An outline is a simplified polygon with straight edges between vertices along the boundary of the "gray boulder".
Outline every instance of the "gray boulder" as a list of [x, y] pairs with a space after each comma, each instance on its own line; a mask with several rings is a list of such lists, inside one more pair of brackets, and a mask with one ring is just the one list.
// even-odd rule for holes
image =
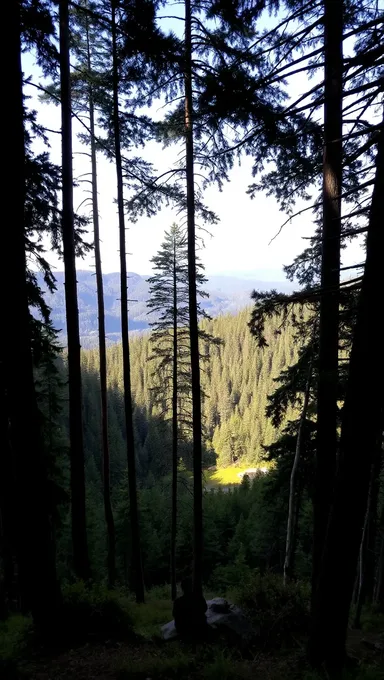
[[164, 640], [171, 640], [177, 638], [177, 633], [174, 621], [173, 620], [168, 623], [164, 624], [161, 628], [161, 635]]
[[[211, 600], [207, 601], [207, 609], [206, 616], [208, 625], [220, 634], [228, 637], [232, 640], [237, 640], [242, 643], [248, 644], [255, 635], [255, 631], [252, 625], [241, 609], [223, 598], [218, 597]], [[164, 640], [171, 640], [177, 638], [177, 632], [173, 620], [161, 627], [161, 635]]]

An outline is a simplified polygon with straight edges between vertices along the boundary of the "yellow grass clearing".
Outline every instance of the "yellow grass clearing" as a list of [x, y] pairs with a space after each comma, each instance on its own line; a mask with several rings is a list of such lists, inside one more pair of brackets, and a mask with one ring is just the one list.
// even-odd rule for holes
[[212, 486], [237, 484], [241, 484], [241, 479], [238, 475], [243, 472], [248, 468], [244, 467], [228, 467], [226, 468], [222, 468], [215, 471], [204, 471], [204, 477], [205, 481], [208, 486]]

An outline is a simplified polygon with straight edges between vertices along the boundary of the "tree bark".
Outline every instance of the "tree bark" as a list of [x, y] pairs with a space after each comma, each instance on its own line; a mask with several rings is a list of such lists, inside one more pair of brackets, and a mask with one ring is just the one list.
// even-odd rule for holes
[[73, 198], [72, 136], [69, 40], [69, 21], [68, 0], [60, 0], [59, 8], [60, 28], [60, 72], [61, 94], [62, 144], [62, 228], [65, 280], [65, 294], [67, 329], [68, 360], [69, 410], [71, 510], [71, 515], [74, 570], [78, 578], [87, 581], [90, 577], [90, 568], [87, 544], [84, 456], [82, 410], [81, 348], [80, 342], [75, 253], [75, 244]]
[[354, 628], [360, 628], [360, 624], [362, 608], [367, 598], [373, 599], [374, 573], [375, 571], [375, 550], [377, 527], [377, 508], [379, 485], [379, 481], [381, 458], [381, 431], [380, 436], [377, 438], [374, 461], [372, 467], [367, 503], [367, 507], [360, 549], [359, 562], [359, 572], [354, 623]]
[[22, 83], [20, 2], [16, 0], [7, 6], [7, 53], [6, 86], [8, 105], [4, 109], [4, 124], [12, 144], [12, 156], [8, 158], [9, 166], [3, 178], [5, 196], [12, 196], [13, 203], [12, 226], [2, 231], [2, 245], [7, 258], [7, 266], [1, 268], [1, 289], [3, 293], [3, 313], [9, 330], [1, 334], [2, 387], [6, 392], [2, 394], [5, 410], [3, 425], [7, 425], [5, 448], [0, 454], [8, 456], [7, 464], [8, 476], [4, 481], [9, 486], [7, 536], [10, 543], [9, 551], [15, 554], [17, 559], [19, 585], [23, 609], [31, 612], [35, 623], [40, 628], [53, 627], [61, 600], [56, 573], [52, 528], [48, 508], [49, 497], [46, 467], [34, 381], [31, 332], [26, 274], [27, 270], [25, 234], [25, 160], [23, 90]]
[[318, 387], [317, 394], [317, 444], [314, 501], [314, 523], [312, 593], [316, 592], [316, 588], [330, 508], [336, 460], [337, 438], [338, 343], [339, 321], [339, 295], [341, 204], [342, 166], [342, 87], [343, 65], [342, 43], [343, 39], [343, 0], [324, 0], [324, 60], [325, 64], [324, 81], [324, 147], [323, 170], [323, 213], [319, 339]]
[[185, 0], [185, 72], [184, 76], [185, 100], [186, 171], [187, 203], [188, 255], [189, 305], [189, 324], [191, 363], [193, 452], [194, 500], [194, 507], [193, 550], [194, 554], [193, 571], [193, 589], [196, 596], [202, 594], [203, 521], [202, 504], [203, 495], [202, 486], [202, 451], [201, 430], [202, 426], [199, 354], [197, 301], [196, 268], [196, 240], [195, 217], [193, 117], [192, 74], [192, 28], [191, 0]]
[[[104, 511], [107, 529], [108, 545], [108, 555], [107, 559], [109, 587], [114, 587], [116, 578], [115, 533], [115, 527], [111, 501], [110, 486], [110, 461], [108, 431], [107, 371], [105, 328], [105, 315], [102, 268], [100, 244], [98, 199], [97, 166], [95, 135], [95, 124], [93, 88], [90, 81], [89, 90], [89, 105], [92, 183], [92, 204], [96, 274], [98, 314], [99, 365], [100, 381], [101, 407], [102, 452], [103, 466], [103, 489]], [[91, 79], [91, 58], [88, 23], [88, 18], [86, 14], [86, 31], [88, 71]]]
[[295, 538], [295, 520], [298, 516], [299, 509], [297, 506], [297, 478], [302, 447], [303, 433], [303, 429], [307, 414], [312, 377], [313, 359], [311, 357], [306, 384], [302, 411], [299, 424], [296, 445], [295, 456], [290, 479], [290, 490], [286, 542], [286, 549], [284, 565], [284, 585], [288, 580], [292, 579], [293, 573], [293, 565]]
[[331, 668], [341, 669], [345, 659], [345, 645], [348, 619], [367, 500], [371, 471], [376, 444], [377, 433], [382, 422], [382, 402], [380, 397], [384, 380], [384, 355], [382, 349], [382, 319], [378, 310], [384, 309], [384, 283], [382, 275], [382, 265], [384, 253], [384, 232], [382, 222], [382, 198], [384, 190], [384, 124], [378, 135], [378, 147], [375, 178], [367, 236], [365, 268], [359, 300], [351, 353], [347, 387], [342, 417], [340, 448], [333, 503], [317, 590], [314, 597], [313, 624], [309, 644], [309, 651], [312, 662], [317, 665], [324, 662]]
[[177, 525], [177, 483], [178, 461], [178, 410], [177, 406], [178, 402], [178, 335], [177, 312], [177, 269], [176, 246], [176, 238], [174, 234], [173, 271], [173, 369], [172, 416], [172, 490], [171, 535], [171, 594], [172, 600], [175, 600], [177, 595], [176, 570], [176, 547]]
[[364, 603], [366, 588], [366, 560], [367, 546], [368, 528], [372, 509], [374, 478], [376, 467], [373, 463], [368, 493], [367, 506], [359, 552], [359, 566], [358, 589], [356, 605], [356, 610], [353, 624], [355, 628], [360, 628], [360, 623], [362, 608]]
[[384, 614], [384, 502], [382, 505], [379, 523], [379, 551], [376, 570], [376, 575], [373, 599], [374, 603], [378, 606], [380, 612]]
[[123, 179], [120, 134], [119, 107], [119, 83], [117, 43], [116, 8], [116, 0], [111, 1], [112, 29], [113, 71], [113, 116], [117, 187], [117, 195], [119, 227], [120, 261], [121, 307], [121, 318], [123, 366], [125, 421], [127, 444], [127, 457], [130, 509], [130, 516], [132, 540], [132, 567], [134, 587], [137, 603], [144, 603], [144, 588], [141, 555], [139, 525], [137, 496], [136, 473], [131, 385], [130, 370], [130, 361], [128, 317], [128, 298], [126, 256], [125, 225], [123, 185]]

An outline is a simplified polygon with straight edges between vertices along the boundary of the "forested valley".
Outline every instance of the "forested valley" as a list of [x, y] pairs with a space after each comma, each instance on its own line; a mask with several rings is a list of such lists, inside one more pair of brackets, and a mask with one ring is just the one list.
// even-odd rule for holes
[[[268, 445], [275, 443], [288, 421], [296, 416], [293, 406], [288, 410], [280, 427], [276, 430], [265, 415], [268, 395], [275, 390], [274, 380], [296, 359], [292, 333], [276, 334], [279, 322], [269, 324], [268, 332], [269, 346], [264, 349], [258, 348], [246, 327], [250, 314], [248, 310], [236, 316], [225, 316], [204, 324], [206, 330], [222, 341], [214, 350], [202, 375], [203, 405], [203, 482], [206, 488], [205, 507], [206, 538], [204, 564], [204, 580], [214, 585], [218, 578], [214, 570], [229, 566], [228, 585], [239, 578], [235, 570], [231, 576], [231, 564], [243, 559], [245, 568], [259, 563], [280, 568], [284, 545], [289, 475], [277, 476], [271, 470], [268, 479], [265, 472], [276, 458], [272, 447], [268, 462]], [[172, 437], [171, 421], [164, 416], [153, 395], [158, 367], [151, 358], [151, 337], [146, 334], [131, 341], [133, 413], [137, 478], [139, 490], [145, 580], [147, 585], [163, 585], [169, 579], [169, 532], [171, 507]], [[93, 547], [91, 561], [100, 578], [105, 579], [107, 539], [103, 517], [102, 460], [100, 408], [99, 359], [98, 350], [86, 350], [82, 355], [85, 467], [87, 487], [89, 545]], [[119, 344], [107, 349], [108, 409], [111, 492], [118, 523], [119, 540], [117, 544], [120, 580], [129, 582], [129, 528], [126, 523], [129, 513], [126, 496], [126, 443], [123, 403], [122, 350]], [[179, 488], [180, 506], [177, 573], [186, 575], [191, 568], [190, 535], [192, 527], [191, 472], [193, 465], [193, 451], [188, 433], [179, 441]], [[64, 523], [59, 544], [64, 553], [70, 535]], [[241, 483], [240, 474], [246, 470], [251, 470], [246, 477], [254, 477], [259, 469], [259, 483], [253, 485], [248, 478]], [[61, 432], [64, 446], [68, 437], [67, 420], [62, 412]], [[309, 575], [308, 555], [304, 555], [303, 574]], [[269, 513], [275, 514], [273, 536], [271, 532]], [[277, 491], [272, 500], [267, 502], [268, 489]], [[239, 550], [239, 541], [243, 543], [249, 559]], [[61, 366], [63, 386], [65, 384], [65, 360]], [[292, 456], [287, 453], [288, 465], [292, 465]], [[256, 534], [257, 526], [261, 533], [259, 539]], [[220, 579], [226, 579], [225, 569]], [[65, 387], [61, 397], [65, 401]], [[248, 530], [250, 539], [244, 540]], [[65, 457], [60, 460], [65, 468]]]
[[[3, 678], [133, 680], [178, 678], [299, 680], [384, 678], [384, 354], [382, 344], [384, 143], [383, 106], [384, 8], [366, 0], [254, 0], [13, 0], [4, 4], [4, 62], [5, 198], [0, 289], [4, 322], [0, 341], [0, 671]], [[222, 196], [241, 170], [245, 189], [236, 196], [239, 220], [287, 245], [296, 221], [304, 217], [304, 249], [281, 266], [290, 285], [253, 291], [245, 310], [210, 318], [204, 261], [206, 239], [225, 216], [211, 208], [212, 192]], [[127, 265], [134, 229], [148, 219], [155, 225], [168, 210], [173, 215], [156, 248], [145, 234], [137, 241], [151, 266], [144, 300], [133, 299]], [[78, 274], [83, 259], [92, 257], [97, 297], [97, 348], [81, 347]], [[118, 300], [107, 300], [102, 267], [112, 233], [116, 236], [119, 286]], [[134, 336], [128, 309], [140, 301], [150, 329]], [[272, 233], [268, 209], [260, 211], [259, 196], [281, 211], [281, 221]], [[53, 324], [51, 303], [60, 285], [61, 304], [62, 330]], [[110, 345], [106, 321], [111, 303], [119, 341]], [[226, 248], [238, 247], [238, 225], [235, 220]], [[243, 254], [250, 251], [251, 238], [240, 241]], [[255, 199], [251, 218], [244, 197]], [[58, 261], [65, 273], [54, 277]]]

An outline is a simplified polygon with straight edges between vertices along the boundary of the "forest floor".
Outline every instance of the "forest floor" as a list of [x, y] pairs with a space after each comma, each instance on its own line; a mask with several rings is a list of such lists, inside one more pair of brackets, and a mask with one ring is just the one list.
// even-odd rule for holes
[[[147, 605], [130, 605], [130, 612], [133, 622], [135, 638], [132, 634], [118, 641], [106, 638], [102, 641], [90, 641], [79, 646], [53, 651], [31, 649], [19, 659], [17, 665], [7, 673], [2, 674], [2, 680], [20, 679], [41, 680], [174, 680], [178, 679], [193, 680], [200, 679], [207, 680], [316, 680], [321, 676], [312, 673], [305, 662], [305, 637], [291, 638], [290, 643], [276, 649], [254, 648], [243, 658], [240, 652], [223, 644], [198, 645], [195, 651], [190, 647], [177, 641], [165, 642], [159, 638], [160, 625], [171, 619], [171, 605], [168, 599], [150, 599]], [[354, 680], [384, 680], [383, 621], [372, 621], [368, 619], [368, 625], [363, 620], [363, 630], [349, 630], [348, 653], [359, 661], [354, 674], [345, 676]]]

